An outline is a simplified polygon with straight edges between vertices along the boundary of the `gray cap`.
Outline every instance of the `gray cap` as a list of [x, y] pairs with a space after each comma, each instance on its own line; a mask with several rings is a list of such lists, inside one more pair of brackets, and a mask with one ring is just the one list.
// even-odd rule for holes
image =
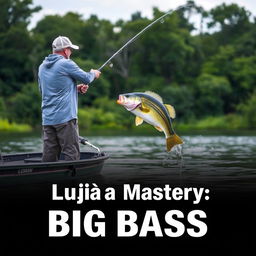
[[62, 36], [57, 37], [53, 42], [52, 45], [53, 50], [56, 51], [60, 51], [66, 48], [70, 48], [68, 47], [75, 49], [79, 49], [79, 46], [72, 44], [72, 43], [68, 37]]

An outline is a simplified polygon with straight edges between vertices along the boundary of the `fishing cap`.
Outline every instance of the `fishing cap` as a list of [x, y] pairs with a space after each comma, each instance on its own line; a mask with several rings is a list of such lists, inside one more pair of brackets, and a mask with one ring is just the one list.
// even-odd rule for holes
[[54, 51], [60, 51], [66, 48], [70, 48], [68, 47], [75, 49], [79, 49], [79, 46], [72, 44], [72, 43], [68, 37], [63, 36], [59, 36], [55, 39], [54, 40], [52, 44], [52, 47]]

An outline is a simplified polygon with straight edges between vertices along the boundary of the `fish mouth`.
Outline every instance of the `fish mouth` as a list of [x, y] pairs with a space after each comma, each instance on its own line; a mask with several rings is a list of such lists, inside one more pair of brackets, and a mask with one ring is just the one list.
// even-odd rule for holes
[[119, 97], [117, 101], [117, 104], [123, 105], [125, 101], [125, 99], [126, 97], [122, 95], [119, 95]]
[[117, 104], [124, 106], [128, 111], [131, 111], [135, 109], [140, 105], [141, 105], [141, 102], [136, 101], [131, 99], [130, 98], [125, 96], [126, 95], [119, 95], [119, 97], [117, 101]]

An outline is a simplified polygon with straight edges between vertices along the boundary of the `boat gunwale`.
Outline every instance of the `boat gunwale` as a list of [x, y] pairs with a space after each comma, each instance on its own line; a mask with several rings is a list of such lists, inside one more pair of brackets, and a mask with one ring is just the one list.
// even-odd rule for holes
[[42, 153], [38, 152], [28, 152], [13, 154], [8, 154], [2, 155], [2, 157], [3, 161], [0, 161], [0, 171], [12, 168], [33, 168], [44, 167], [42, 168], [51, 167], [55, 167], [70, 166], [83, 165], [87, 163], [101, 162], [109, 158], [109, 157], [106, 153], [102, 152], [101, 154], [97, 156], [97, 153], [83, 151], [79, 153], [83, 154], [90, 153], [95, 154], [95, 157], [94, 157], [87, 159], [73, 160], [71, 161], [61, 160], [54, 162], [30, 162], [26, 163], [26, 162], [21, 163], [21, 161], [24, 161], [25, 157], [23, 160], [9, 160], [8, 162], [8, 157], [23, 156], [28, 156], [41, 154], [42, 156]]
[[[73, 171], [71, 169], [67, 167], [68, 168], [59, 169], [55, 170], [53, 169], [40, 171], [25, 173], [19, 174], [16, 173], [0, 174], [0, 178], [8, 177], [29, 176], [33, 175], [33, 176], [45, 174], [54, 173], [61, 173], [69, 171]], [[80, 167], [76, 167], [76, 171], [79, 171], [79, 169], [86, 169], [101, 166], [99, 165], [103, 163], [101, 161], [100, 163], [92, 165]]]

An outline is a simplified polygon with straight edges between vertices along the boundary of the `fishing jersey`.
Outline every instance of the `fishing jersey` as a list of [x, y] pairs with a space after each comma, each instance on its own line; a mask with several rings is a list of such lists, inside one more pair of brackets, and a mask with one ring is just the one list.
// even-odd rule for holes
[[61, 55], [57, 54], [51, 54], [47, 56], [40, 66], [38, 73], [38, 79], [39, 87], [42, 97], [42, 125], [54, 125], [64, 123], [73, 119], [77, 119], [78, 106], [78, 102], [77, 81], [87, 84], [91, 83], [95, 78], [94, 72], [86, 72], [79, 68], [77, 64], [73, 61], [65, 58]]

